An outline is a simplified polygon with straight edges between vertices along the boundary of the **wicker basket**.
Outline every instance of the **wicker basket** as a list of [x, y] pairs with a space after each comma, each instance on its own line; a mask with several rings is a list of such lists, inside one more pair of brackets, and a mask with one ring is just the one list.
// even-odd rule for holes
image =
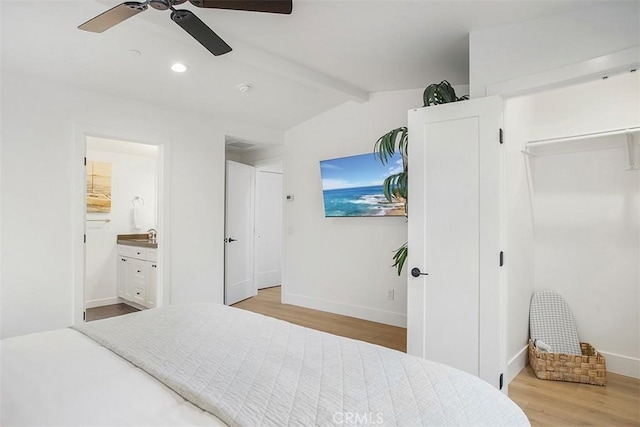
[[558, 353], [539, 352], [529, 339], [528, 351], [529, 355], [529, 363], [538, 379], [541, 379], [574, 382], [605, 386], [606, 384], [606, 364], [605, 357], [598, 353], [597, 350], [588, 343], [580, 343], [582, 354], [581, 356]]

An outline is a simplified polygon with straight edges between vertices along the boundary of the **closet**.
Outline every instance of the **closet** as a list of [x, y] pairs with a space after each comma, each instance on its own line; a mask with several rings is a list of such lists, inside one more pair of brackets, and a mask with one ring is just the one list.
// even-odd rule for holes
[[510, 358], [521, 352], [526, 343], [528, 328], [528, 299], [535, 290], [550, 289], [558, 291], [567, 299], [576, 322], [580, 339], [590, 343], [606, 356], [609, 371], [636, 377], [640, 375], [640, 193], [640, 76], [635, 72], [626, 72], [602, 79], [526, 96], [510, 98], [506, 101], [505, 116], [509, 156], [506, 166], [509, 189], [508, 246], [509, 256], [508, 343]]
[[[639, 244], [638, 223], [640, 219], [640, 182], [634, 156], [635, 150], [634, 133], [620, 134], [615, 131], [593, 135], [577, 137], [571, 140], [559, 139], [538, 148], [529, 143], [528, 158], [533, 178], [531, 189], [533, 194], [534, 242], [534, 289], [546, 288], [557, 290], [571, 302], [583, 340], [605, 348], [614, 344], [615, 337], [608, 337], [610, 325], [638, 325], [637, 306]], [[620, 346], [617, 352], [629, 353]], [[619, 338], [628, 339], [622, 334]]]
[[409, 111], [409, 132], [411, 139], [409, 242], [408, 284], [408, 352], [456, 367], [481, 377], [501, 390], [525, 365], [530, 297], [537, 289], [555, 289], [565, 296], [574, 314], [581, 340], [592, 343], [606, 356], [609, 371], [639, 377], [640, 371], [640, 180], [638, 145], [640, 122], [640, 80], [636, 72], [625, 72], [608, 78], [522, 96], [488, 97]]

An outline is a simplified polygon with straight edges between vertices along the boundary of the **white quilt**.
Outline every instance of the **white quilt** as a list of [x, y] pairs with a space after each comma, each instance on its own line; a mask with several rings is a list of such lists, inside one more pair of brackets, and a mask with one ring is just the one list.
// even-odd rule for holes
[[427, 425], [529, 425], [527, 418], [512, 401], [488, 384], [464, 372], [390, 349], [313, 330], [242, 310], [214, 304], [201, 304], [167, 307], [85, 324], [77, 329], [149, 373], [189, 401], [215, 415], [228, 424], [241, 426], [280, 425], [318, 426], [342, 424]]

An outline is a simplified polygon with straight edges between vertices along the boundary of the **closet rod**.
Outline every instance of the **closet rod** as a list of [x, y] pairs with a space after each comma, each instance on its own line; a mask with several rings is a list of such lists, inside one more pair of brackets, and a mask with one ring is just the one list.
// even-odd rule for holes
[[537, 147], [561, 142], [565, 142], [589, 139], [607, 136], [611, 136], [635, 133], [640, 131], [640, 127], [634, 127], [632, 128], [620, 129], [616, 130], [600, 132], [591, 133], [566, 137], [549, 139], [544, 139], [531, 141], [526, 144], [526, 147], [529, 148]]

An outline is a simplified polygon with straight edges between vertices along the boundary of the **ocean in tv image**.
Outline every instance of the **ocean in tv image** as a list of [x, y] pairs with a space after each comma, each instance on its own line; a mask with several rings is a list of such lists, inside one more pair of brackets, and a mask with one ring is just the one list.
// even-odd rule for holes
[[325, 217], [395, 216], [405, 216], [403, 199], [390, 202], [384, 197], [382, 184], [385, 178], [390, 175], [402, 171], [402, 158], [398, 153], [383, 166], [373, 153], [320, 161], [320, 165], [322, 181]]

